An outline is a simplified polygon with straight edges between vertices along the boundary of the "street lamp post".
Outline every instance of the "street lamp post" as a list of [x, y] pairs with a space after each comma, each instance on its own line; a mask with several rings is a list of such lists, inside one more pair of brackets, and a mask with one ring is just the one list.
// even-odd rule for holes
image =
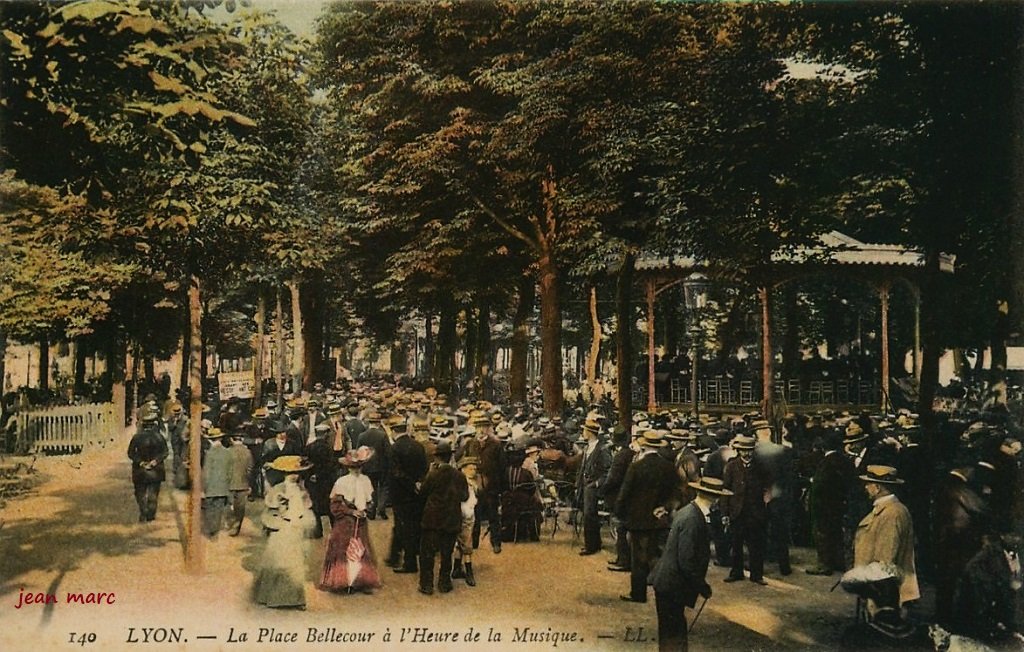
[[691, 315], [693, 327], [691, 371], [691, 389], [694, 417], [699, 416], [698, 376], [698, 369], [699, 349], [702, 342], [699, 319], [700, 311], [706, 307], [708, 290], [710, 283], [707, 276], [698, 272], [694, 272], [683, 281], [684, 295], [685, 304]]

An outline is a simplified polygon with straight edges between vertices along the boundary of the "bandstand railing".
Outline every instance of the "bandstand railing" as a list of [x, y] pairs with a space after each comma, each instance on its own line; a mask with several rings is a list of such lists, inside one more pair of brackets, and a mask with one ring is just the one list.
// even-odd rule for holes
[[[877, 380], [871, 381], [852, 379], [824, 380], [787, 379], [775, 379], [774, 387], [775, 399], [790, 406], [853, 406], [876, 405], [880, 404], [880, 393]], [[696, 384], [699, 404], [708, 407], [754, 407], [759, 406], [762, 394], [760, 381], [744, 380], [722, 376], [699, 378]], [[657, 398], [658, 405], [684, 406], [693, 404], [691, 383], [686, 379], [674, 378]], [[647, 406], [647, 388], [634, 385], [631, 396], [633, 406], [641, 409]]]

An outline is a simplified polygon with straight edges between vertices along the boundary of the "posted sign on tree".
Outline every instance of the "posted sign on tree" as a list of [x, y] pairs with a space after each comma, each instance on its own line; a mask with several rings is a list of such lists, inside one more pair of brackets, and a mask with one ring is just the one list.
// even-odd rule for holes
[[221, 372], [218, 375], [219, 394], [222, 399], [233, 397], [244, 398], [253, 398], [255, 390], [255, 377], [253, 371]]

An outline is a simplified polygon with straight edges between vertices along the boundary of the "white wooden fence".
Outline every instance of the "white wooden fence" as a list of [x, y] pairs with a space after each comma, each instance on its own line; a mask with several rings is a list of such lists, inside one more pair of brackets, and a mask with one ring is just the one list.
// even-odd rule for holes
[[123, 428], [113, 403], [94, 403], [82, 405], [46, 407], [18, 413], [18, 448], [45, 453], [78, 453], [88, 447], [105, 446], [118, 441]]

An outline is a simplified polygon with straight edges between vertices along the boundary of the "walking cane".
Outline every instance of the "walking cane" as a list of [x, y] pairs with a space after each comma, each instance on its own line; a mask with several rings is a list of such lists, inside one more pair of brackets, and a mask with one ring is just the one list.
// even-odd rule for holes
[[708, 600], [708, 598], [704, 598], [702, 603], [698, 609], [695, 615], [693, 620], [689, 626], [688, 633], [692, 632], [692, 631]]

